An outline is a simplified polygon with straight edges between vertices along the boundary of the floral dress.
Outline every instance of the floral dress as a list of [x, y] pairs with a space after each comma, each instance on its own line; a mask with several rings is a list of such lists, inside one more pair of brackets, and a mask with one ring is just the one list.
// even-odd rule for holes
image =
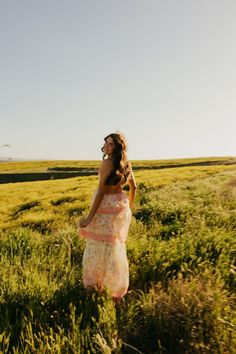
[[[124, 296], [128, 290], [129, 282], [129, 269], [126, 251], [126, 242], [131, 219], [131, 211], [129, 207], [129, 201], [124, 191], [111, 194], [104, 194], [103, 198], [90, 224], [85, 227], [79, 229], [80, 236], [86, 239], [86, 244], [82, 260], [83, 274], [83, 283], [85, 287], [93, 287], [102, 290], [106, 287], [110, 292], [112, 296], [118, 298]], [[93, 199], [96, 197], [94, 193]]]

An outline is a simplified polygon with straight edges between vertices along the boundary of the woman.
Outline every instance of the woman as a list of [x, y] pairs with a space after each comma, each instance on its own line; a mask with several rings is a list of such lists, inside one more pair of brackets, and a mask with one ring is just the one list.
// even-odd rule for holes
[[[99, 186], [92, 199], [92, 205], [87, 217], [81, 219], [79, 223], [79, 228], [80, 236], [86, 239], [86, 246], [84, 251], [82, 263], [83, 269], [83, 283], [86, 288], [92, 287], [101, 291], [106, 287], [110, 292], [114, 299], [121, 299], [127, 293], [129, 282], [129, 273], [128, 262], [126, 252], [126, 241], [131, 219], [131, 212], [136, 190], [136, 185], [131, 165], [127, 160], [126, 152], [127, 146], [123, 134], [113, 133], [104, 138], [105, 142], [102, 149], [104, 154], [99, 173]], [[123, 188], [126, 183], [129, 185], [129, 197], [124, 193]]]

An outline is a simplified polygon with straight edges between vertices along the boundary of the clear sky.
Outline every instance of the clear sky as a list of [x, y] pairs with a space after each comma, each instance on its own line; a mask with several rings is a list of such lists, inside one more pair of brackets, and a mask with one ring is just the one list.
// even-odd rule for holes
[[[0, 157], [43, 159], [100, 159], [103, 139], [108, 133], [118, 130], [124, 133], [128, 141], [130, 159], [158, 159], [213, 156], [236, 156], [236, 0], [37, 0], [8, 0], [0, 2], [0, 41], [1, 45], [0, 62]], [[3, 148], [2, 144], [12, 144]]]

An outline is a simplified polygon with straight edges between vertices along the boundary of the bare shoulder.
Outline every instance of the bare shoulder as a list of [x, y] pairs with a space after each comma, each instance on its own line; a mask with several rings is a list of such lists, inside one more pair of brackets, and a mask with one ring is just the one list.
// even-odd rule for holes
[[112, 160], [108, 159], [106, 159], [102, 161], [101, 164], [100, 168], [100, 172], [104, 172], [111, 171], [113, 168], [113, 164]]
[[132, 178], [133, 178], [133, 172], [131, 163], [129, 161], [129, 166], [130, 172], [129, 177]]
[[130, 173], [128, 179], [128, 183], [133, 185], [136, 186], [136, 183], [132, 168], [131, 163], [130, 166]]

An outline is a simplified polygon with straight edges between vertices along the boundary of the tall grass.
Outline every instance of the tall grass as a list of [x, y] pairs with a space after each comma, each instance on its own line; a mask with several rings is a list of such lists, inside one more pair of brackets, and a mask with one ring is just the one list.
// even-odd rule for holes
[[218, 170], [212, 165], [207, 172], [196, 168], [160, 171], [150, 171], [146, 173], [137, 172], [139, 185], [127, 246], [130, 274], [130, 289], [121, 304], [115, 304], [107, 291], [100, 295], [96, 290], [88, 291], [81, 284], [82, 270], [81, 265], [85, 241], [78, 236], [77, 224], [80, 217], [88, 208], [92, 192], [97, 183], [94, 177], [17, 184], [0, 186], [1, 193], [0, 270], [0, 351], [4, 353], [125, 353], [170, 354], [235, 353], [236, 349], [236, 238], [236, 188], [235, 169]]

